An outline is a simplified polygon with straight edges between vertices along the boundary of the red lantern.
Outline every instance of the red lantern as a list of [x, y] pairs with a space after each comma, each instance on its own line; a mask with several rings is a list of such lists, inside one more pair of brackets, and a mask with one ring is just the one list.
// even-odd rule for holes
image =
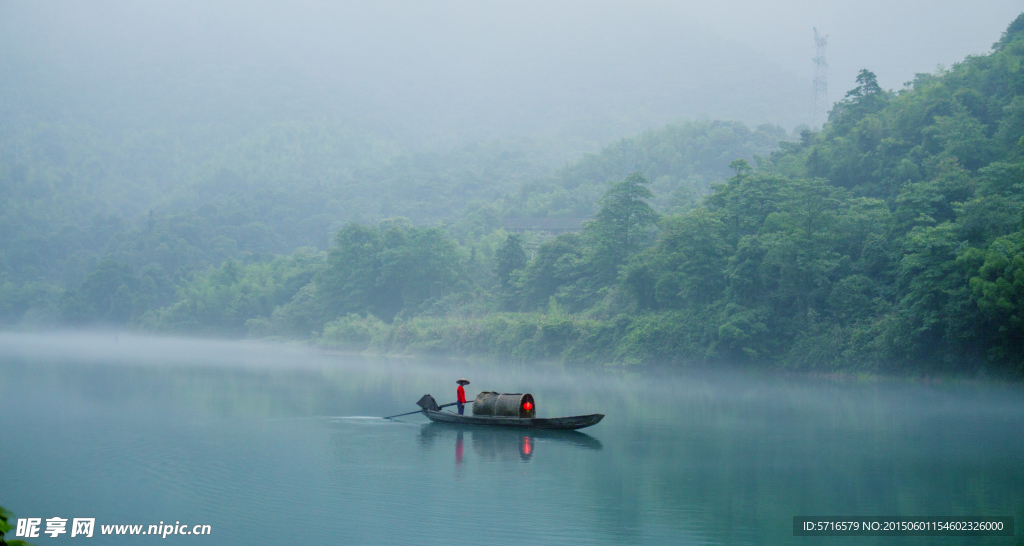
[[528, 412], [529, 411], [533, 408], [533, 404], [530, 402], [528, 401], [523, 404], [523, 409]]

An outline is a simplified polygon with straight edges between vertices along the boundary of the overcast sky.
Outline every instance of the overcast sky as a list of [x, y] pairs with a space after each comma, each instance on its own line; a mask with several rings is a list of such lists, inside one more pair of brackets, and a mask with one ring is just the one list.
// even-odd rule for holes
[[883, 87], [898, 89], [917, 72], [929, 72], [973, 54], [985, 53], [1022, 9], [1021, 0], [986, 0], [982, 2], [864, 0], [765, 2], [726, 0], [715, 2], [646, 2], [552, 1], [486, 2], [451, 0], [432, 2], [367, 1], [362, 3], [225, 1], [45, 3], [0, 1], [0, 91], [10, 118], [35, 112], [41, 118], [62, 108], [77, 109], [93, 123], [118, 117], [155, 123], [169, 119], [210, 121], [222, 114], [226, 125], [254, 119], [260, 123], [333, 111], [377, 130], [404, 134], [406, 139], [452, 138], [462, 140], [537, 132], [607, 141], [679, 118], [737, 119], [752, 124], [774, 122], [789, 129], [808, 121], [814, 49], [812, 27], [828, 35], [829, 99], [840, 100], [862, 67], [876, 72]]
[[972, 2], [940, 0], [792, 0], [780, 2], [756, 2], [736, 0], [721, 0], [717, 2], [702, 2], [670, 4], [683, 18], [688, 12], [702, 25], [725, 37], [751, 45], [807, 79], [811, 79], [814, 48], [812, 27], [829, 36], [827, 56], [830, 67], [830, 90], [835, 90], [836, 98], [852, 86], [856, 72], [863, 68], [874, 70], [884, 88], [899, 88], [917, 72], [933, 72], [937, 64], [950, 65], [968, 55], [986, 53], [1013, 19], [1024, 10], [1024, 3], [1019, 0], [987, 0]]

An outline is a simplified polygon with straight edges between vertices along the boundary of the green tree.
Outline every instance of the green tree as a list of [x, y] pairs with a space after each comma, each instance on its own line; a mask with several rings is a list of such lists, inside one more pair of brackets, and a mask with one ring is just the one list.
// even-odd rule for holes
[[933, 179], [905, 184], [897, 198], [895, 212], [898, 230], [905, 233], [917, 226], [932, 226], [955, 219], [954, 204], [968, 200], [974, 192], [974, 186], [968, 172], [961, 167], [954, 158], [944, 158], [932, 169], [935, 173]]
[[882, 110], [888, 102], [889, 96], [878, 84], [876, 74], [866, 69], [861, 69], [856, 78], [857, 87], [847, 92], [844, 99], [835, 105], [829, 116], [830, 129], [834, 131], [839, 135], [846, 135], [851, 131], [868, 116]]
[[342, 316], [352, 313], [364, 314], [372, 311], [371, 304], [377, 297], [376, 282], [380, 266], [379, 255], [382, 249], [381, 234], [377, 227], [363, 226], [354, 222], [349, 222], [336, 234], [333, 247], [329, 250], [327, 267], [317, 278], [318, 291], [323, 299], [328, 314], [332, 316]]
[[73, 323], [101, 322], [110, 324], [123, 325], [127, 324], [133, 313], [134, 301], [140, 282], [130, 266], [111, 260], [102, 261], [86, 278], [80, 287], [65, 294], [62, 303], [63, 312], [66, 320]]
[[[179, 287], [177, 303], [147, 314], [139, 322], [146, 328], [196, 333], [238, 335], [245, 333], [251, 321], [266, 320], [276, 314], [279, 308], [294, 301], [309, 286], [316, 273], [323, 268], [324, 256], [320, 253], [312, 253], [304, 249], [292, 255], [245, 264], [231, 259], [217, 268], [212, 268], [203, 275], [197, 275]], [[309, 321], [323, 321], [317, 308], [306, 309]], [[305, 335], [311, 331], [308, 327], [299, 331]], [[265, 329], [266, 334], [274, 333], [273, 329]]]
[[615, 280], [619, 267], [626, 263], [629, 257], [639, 251], [651, 239], [651, 227], [658, 222], [658, 215], [646, 201], [652, 197], [652, 193], [646, 186], [649, 182], [640, 172], [634, 172], [608, 190], [599, 202], [601, 206], [593, 221], [586, 224], [584, 228], [592, 253], [589, 260], [595, 274], [605, 283], [610, 283]]
[[1024, 36], [1024, 13], [1022, 13], [1009, 25], [1002, 35], [999, 41], [993, 44], [993, 49], [997, 50], [1001, 50], [1014, 41]]
[[505, 288], [508, 286], [512, 273], [525, 267], [527, 263], [527, 257], [522, 245], [523, 237], [521, 234], [509, 234], [504, 244], [496, 253], [495, 259], [496, 263], [495, 268], [495, 273], [499, 281], [500, 287]]
[[641, 308], [669, 309], [690, 306], [698, 308], [705, 306], [719, 298], [726, 285], [724, 270], [727, 258], [733, 250], [725, 239], [725, 227], [718, 213], [702, 207], [684, 215], [666, 217], [662, 220], [661, 231], [656, 245], [639, 256], [626, 267], [622, 278], [628, 291], [633, 294]]
[[987, 250], [969, 249], [957, 260], [966, 268], [971, 292], [971, 299], [980, 311], [983, 318], [983, 323], [970, 325], [970, 329], [975, 331], [977, 336], [988, 341], [988, 359], [996, 363], [1009, 360], [1016, 363], [1019, 371], [1024, 372], [1024, 231], [995, 239]]
[[560, 288], [577, 282], [585, 275], [584, 243], [581, 236], [576, 233], [565, 233], [538, 246], [534, 259], [523, 269], [512, 274], [512, 281], [515, 286], [517, 306], [524, 310], [536, 310], [544, 307]]
[[914, 361], [930, 361], [931, 365], [953, 365], [958, 357], [956, 340], [949, 336], [950, 330], [961, 330], [972, 318], [963, 316], [969, 295], [962, 268], [956, 262], [960, 243], [955, 225], [947, 222], [934, 227], [915, 227], [902, 241], [902, 255], [897, 268], [896, 288], [900, 293], [891, 335], [896, 353], [892, 357]]
[[317, 278], [318, 288], [327, 306], [329, 319], [353, 313], [364, 314], [370, 313], [389, 322], [404, 309], [411, 312], [433, 300], [438, 300], [451, 292], [459, 281], [465, 277], [463, 261], [456, 244], [445, 236], [439, 228], [414, 228], [407, 219], [383, 220], [376, 228], [350, 223], [337, 234], [335, 247], [330, 250], [327, 266]]

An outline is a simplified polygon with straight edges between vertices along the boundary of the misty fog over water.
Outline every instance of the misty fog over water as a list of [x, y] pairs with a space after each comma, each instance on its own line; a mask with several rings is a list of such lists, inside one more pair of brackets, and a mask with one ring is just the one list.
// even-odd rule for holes
[[[97, 524], [178, 521], [213, 525], [211, 537], [168, 537], [204, 543], [237, 544], [263, 542], [268, 535], [293, 542], [428, 543], [510, 537], [537, 544], [830, 543], [791, 535], [792, 516], [819, 512], [842, 514], [1024, 514], [1021, 502], [1024, 405], [1018, 388], [982, 383], [841, 382], [706, 371], [671, 372], [576, 369], [554, 366], [341, 355], [271, 345], [106, 335], [6, 335], [0, 340], [0, 410], [6, 419], [5, 448], [0, 451], [5, 506], [23, 517], [97, 517]], [[539, 417], [603, 411], [605, 421], [581, 432], [552, 433], [441, 426], [416, 415], [389, 422], [378, 416], [408, 410], [424, 392], [446, 402], [454, 395], [454, 377], [470, 376], [469, 394], [491, 389], [535, 394]], [[926, 544], [928, 538], [856, 538], [871, 544]], [[97, 536], [96, 543], [131, 543], [129, 537]], [[44, 534], [35, 544], [57, 543]], [[1008, 544], [1002, 539], [975, 543]]]

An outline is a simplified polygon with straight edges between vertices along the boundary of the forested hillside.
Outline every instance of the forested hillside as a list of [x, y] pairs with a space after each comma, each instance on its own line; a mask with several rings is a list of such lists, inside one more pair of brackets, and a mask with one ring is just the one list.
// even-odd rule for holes
[[[900, 91], [882, 90], [872, 72], [864, 69], [822, 129], [790, 139], [778, 126], [751, 128], [735, 122], [679, 122], [613, 144], [564, 164], [564, 149], [528, 139], [462, 146], [446, 152], [398, 153], [388, 142], [331, 125], [274, 125], [199, 159], [184, 152], [174, 165], [118, 163], [117, 156], [104, 160], [72, 130], [42, 131], [27, 160], [0, 166], [4, 192], [1, 313], [8, 324], [107, 325], [192, 334], [299, 337], [328, 345], [387, 351], [427, 351], [595, 362], [755, 363], [796, 368], [1024, 372], [1024, 14], [1012, 23], [990, 52], [916, 78]], [[589, 217], [581, 232], [558, 235], [505, 233], [501, 225], [514, 217]], [[184, 182], [154, 198], [117, 181], [145, 175], [145, 169], [163, 169]], [[86, 217], [105, 198], [107, 213]]]
[[[0, 262], [3, 285], [3, 317], [7, 323], [69, 321], [80, 323], [107, 322], [107, 312], [63, 312], [60, 301], [65, 290], [75, 291], [97, 275], [110, 274], [109, 263], [120, 264], [122, 273], [149, 278], [159, 288], [133, 297], [134, 318], [155, 306], [168, 305], [176, 287], [229, 259], [255, 264], [303, 248], [327, 250], [334, 234], [347, 222], [373, 224], [385, 218], [404, 217], [420, 227], [447, 221], [448, 232], [464, 242], [493, 234], [508, 216], [591, 216], [605, 184], [641, 162], [659, 174], [658, 199], [666, 208], [688, 206], [707, 190], [710, 181], [724, 178], [730, 158], [769, 154], [786, 133], [769, 125], [752, 132], [740, 123], [686, 122], [623, 140], [550, 173], [561, 157], [557, 147], [522, 139], [469, 145], [449, 152], [396, 155], [388, 146], [328, 125], [280, 125], [255, 133], [203, 160], [190, 149], [173, 150], [173, 142], [152, 141], [152, 163], [119, 157], [112, 143], [76, 142], [71, 130], [42, 130], [22, 160], [0, 164], [4, 200], [0, 201], [0, 224], [6, 236]], [[125, 286], [150, 286], [137, 278]], [[150, 186], [132, 182], [142, 177]], [[170, 165], [158, 159], [176, 158]]]
[[597, 212], [597, 203], [609, 184], [621, 180], [631, 172], [640, 171], [651, 180], [652, 199], [651, 203], [658, 211], [669, 213], [684, 210], [695, 203], [710, 190], [711, 183], [726, 179], [730, 173], [728, 166], [733, 159], [742, 158], [750, 160], [759, 155], [766, 156], [777, 149], [779, 142], [789, 139], [787, 133], [778, 126], [763, 125], [752, 131], [740, 122], [686, 122], [668, 125], [662, 129], [649, 131], [606, 147], [599, 154], [586, 154], [582, 160], [555, 171], [552, 176], [533, 180], [519, 187], [517, 192], [505, 198], [504, 206], [513, 214], [527, 217], [550, 216], [588, 217]]
[[795, 367], [1024, 372], [1024, 116], [1024, 14], [1011, 24], [990, 54], [968, 58], [947, 70], [920, 76], [897, 92], [881, 90], [873, 73], [865, 69], [819, 133], [807, 132], [753, 167], [740, 159], [731, 164], [736, 173], [694, 208], [681, 214], [663, 216], [653, 237], [650, 183], [638, 173], [625, 178], [605, 193], [598, 216], [579, 234], [565, 234], [540, 246], [532, 260], [526, 260], [514, 235], [502, 249], [503, 263], [495, 306], [523, 313], [404, 320], [387, 326], [351, 315], [328, 326], [324, 339], [366, 339], [380, 348], [496, 353], [518, 358], [558, 357], [568, 359], [632, 362], [690, 362], [749, 361]]

